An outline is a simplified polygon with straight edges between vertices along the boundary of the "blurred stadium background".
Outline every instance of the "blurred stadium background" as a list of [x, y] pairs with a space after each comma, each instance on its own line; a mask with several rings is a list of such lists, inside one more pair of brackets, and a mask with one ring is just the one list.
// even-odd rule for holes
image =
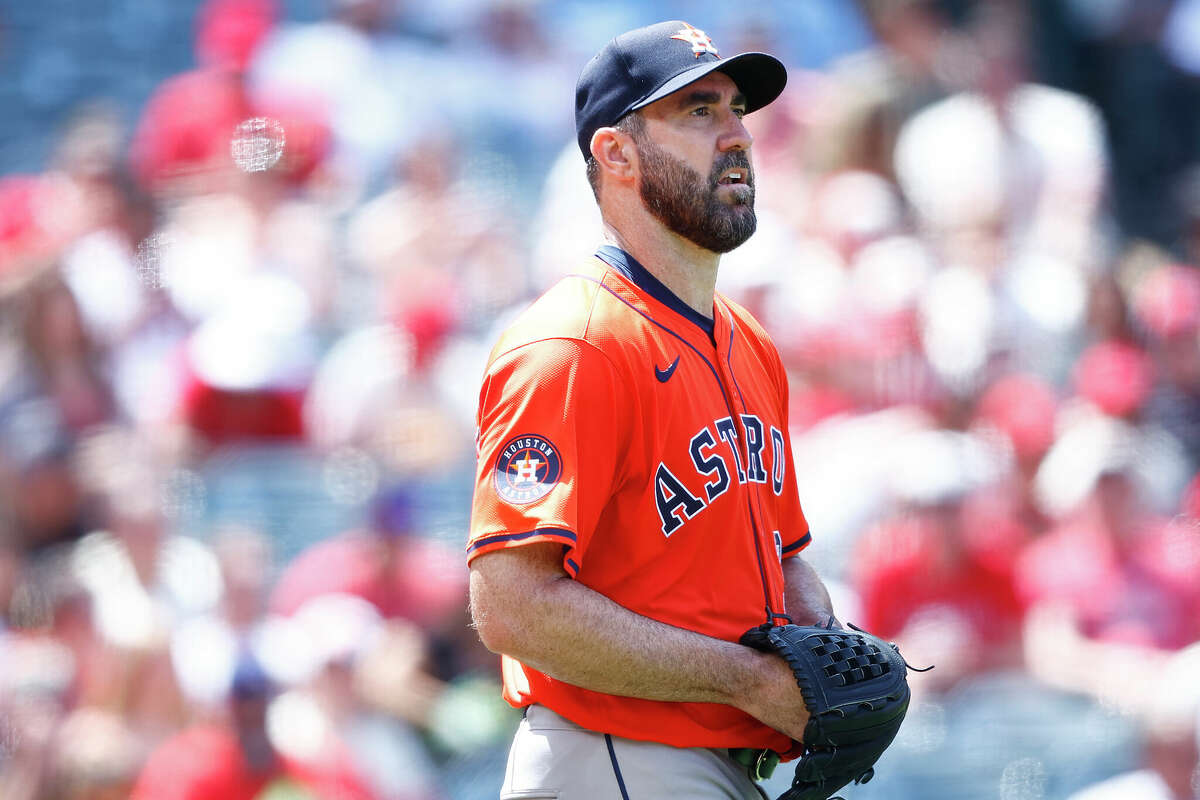
[[[1200, 664], [1200, 1], [1184, 0], [820, 0], [753, 3], [549, 0], [48, 0], [0, 5], [0, 795], [7, 800], [202, 798], [473, 800], [496, 796], [516, 715], [498, 700], [497, 663], [466, 626], [463, 554], [472, 479], [475, 390], [498, 326], [597, 243], [596, 216], [572, 137], [573, 82], [585, 59], [617, 31], [673, 16], [707, 30], [724, 53], [761, 48], [784, 58], [791, 78], [782, 100], [753, 116], [760, 233], [722, 263], [721, 289], [758, 313], [779, 345], [791, 375], [791, 421], [800, 490], [816, 539], [808, 554], [831, 584], [841, 616], [898, 641], [911, 662], [938, 666], [919, 678], [911, 717], [871, 783], [848, 791], [853, 799], [1178, 800], [1200, 796], [1196, 738]], [[784, 765], [768, 788], [781, 792], [792, 770]]]

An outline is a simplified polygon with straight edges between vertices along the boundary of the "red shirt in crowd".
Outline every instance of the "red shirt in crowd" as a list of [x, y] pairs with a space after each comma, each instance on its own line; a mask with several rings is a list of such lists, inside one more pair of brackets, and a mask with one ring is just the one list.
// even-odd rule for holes
[[275, 780], [288, 779], [308, 789], [321, 800], [374, 800], [374, 796], [356, 775], [347, 753], [336, 748], [324, 753], [325, 763], [316, 766], [278, 757], [265, 769], [255, 770], [246, 760], [233, 730], [217, 725], [203, 725], [188, 729], [167, 740], [150, 756], [137, 780], [131, 800], [254, 800]]

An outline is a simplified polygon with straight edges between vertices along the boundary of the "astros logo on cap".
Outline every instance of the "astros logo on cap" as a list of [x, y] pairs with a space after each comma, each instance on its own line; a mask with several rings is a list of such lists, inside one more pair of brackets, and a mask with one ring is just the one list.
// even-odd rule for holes
[[511, 438], [501, 450], [496, 462], [494, 473], [494, 483], [499, 496], [510, 503], [521, 504], [537, 500], [547, 495], [560, 478], [562, 463], [558, 450], [551, 442], [543, 437], [531, 434], [527, 434]]
[[719, 54], [715, 45], [707, 34], [685, 22], [683, 28], [670, 38], [686, 42], [691, 45], [694, 56], [698, 58], [701, 54], [707, 52], [719, 58]]

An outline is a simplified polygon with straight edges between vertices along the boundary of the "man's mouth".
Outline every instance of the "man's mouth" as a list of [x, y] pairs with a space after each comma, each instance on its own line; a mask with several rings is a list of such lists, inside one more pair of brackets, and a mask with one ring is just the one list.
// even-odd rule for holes
[[718, 180], [718, 185], [731, 185], [746, 184], [748, 181], [748, 170], [741, 168], [724, 171]]

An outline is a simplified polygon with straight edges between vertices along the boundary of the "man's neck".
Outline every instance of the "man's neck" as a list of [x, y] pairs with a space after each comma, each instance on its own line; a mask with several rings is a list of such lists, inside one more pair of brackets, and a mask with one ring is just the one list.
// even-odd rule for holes
[[683, 302], [705, 317], [712, 318], [715, 286], [720, 256], [670, 231], [655, 220], [626, 220], [616, 223], [606, 220], [604, 226], [606, 239], [629, 254]]

